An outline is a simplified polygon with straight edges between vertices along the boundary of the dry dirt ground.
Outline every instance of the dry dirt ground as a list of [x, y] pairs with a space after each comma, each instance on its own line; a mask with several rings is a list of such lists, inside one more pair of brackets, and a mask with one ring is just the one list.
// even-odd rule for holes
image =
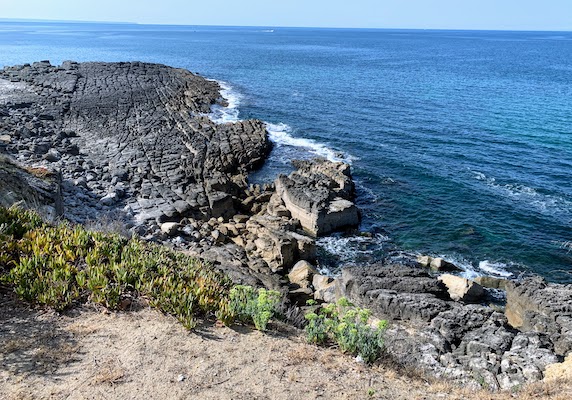
[[541, 398], [572, 399], [572, 385], [545, 384], [527, 388], [521, 393], [492, 394], [481, 391], [474, 392], [442, 382], [429, 383], [418, 378], [408, 377], [387, 366], [367, 367], [333, 349], [325, 349], [306, 344], [299, 331], [281, 326], [266, 334], [243, 327], [232, 328], [205, 325], [189, 333], [175, 319], [144, 307], [136, 311], [111, 313], [85, 308], [61, 315], [51, 311], [33, 309], [5, 295], [0, 297], [0, 399], [300, 399], [451, 399]]

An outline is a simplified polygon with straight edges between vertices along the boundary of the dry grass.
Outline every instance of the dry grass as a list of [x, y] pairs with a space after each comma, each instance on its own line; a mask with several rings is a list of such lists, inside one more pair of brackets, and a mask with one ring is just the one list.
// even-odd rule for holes
[[54, 172], [44, 167], [25, 167], [25, 170], [32, 175], [38, 178], [43, 179], [51, 177], [54, 175]]
[[102, 384], [106, 384], [113, 385], [119, 383], [123, 379], [125, 375], [125, 370], [114, 360], [110, 359], [100, 365], [93, 378], [93, 384], [97, 385]]
[[312, 399], [379, 399], [406, 400], [469, 399], [473, 400], [544, 399], [555, 400], [572, 399], [572, 383], [563, 381], [530, 385], [517, 392], [494, 393], [461, 387], [446, 381], [411, 377], [414, 373], [392, 368], [390, 363], [368, 367], [354, 361], [353, 357], [341, 354], [337, 349], [326, 349], [307, 344], [299, 332], [262, 334], [248, 329], [204, 326], [195, 333], [188, 333], [172, 318], [146, 308], [124, 313], [102, 313], [87, 308], [68, 314], [44, 313], [20, 307], [13, 302], [0, 308], [0, 365], [0, 399], [24, 399], [43, 398], [58, 399], [83, 398], [132, 399], [141, 398], [170, 399]]

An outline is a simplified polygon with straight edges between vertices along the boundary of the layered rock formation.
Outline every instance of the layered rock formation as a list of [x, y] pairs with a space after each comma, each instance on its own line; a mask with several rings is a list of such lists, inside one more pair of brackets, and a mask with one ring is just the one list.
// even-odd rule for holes
[[[82, 223], [96, 221], [97, 228], [102, 228], [100, 221], [123, 224], [145, 239], [166, 243], [213, 262], [237, 282], [280, 289], [286, 286], [278, 274], [284, 275], [299, 260], [313, 260], [316, 254], [314, 240], [305, 234], [298, 220], [293, 217], [272, 185], [249, 187], [246, 182], [247, 173], [263, 162], [271, 146], [263, 122], [255, 120], [218, 124], [207, 117], [214, 103], [224, 104], [218, 84], [184, 70], [155, 64], [137, 63], [86, 63], [64, 62], [60, 67], [44, 62], [4, 68], [0, 73], [0, 150], [28, 166], [38, 166], [61, 177], [61, 212], [69, 220]], [[334, 171], [336, 197], [350, 191], [349, 166], [321, 161], [314, 168], [310, 162], [305, 164], [304, 177], [318, 187], [324, 175], [319, 171]], [[324, 198], [331, 198], [333, 187], [323, 190]], [[1, 189], [6, 192], [7, 180]]]
[[[570, 352], [570, 323], [572, 300], [572, 286], [549, 284], [539, 278], [507, 283], [507, 297], [506, 316], [494, 307], [483, 304], [466, 304], [476, 299], [457, 295], [458, 291], [447, 288], [442, 279], [432, 275], [424, 268], [398, 265], [377, 265], [344, 269], [336, 282], [337, 297], [344, 296], [361, 306], [369, 308], [380, 318], [388, 318], [394, 321], [387, 335], [386, 350], [398, 363], [415, 368], [421, 368], [439, 376], [459, 379], [466, 382], [477, 382], [493, 389], [510, 389], [528, 382], [541, 380], [548, 365], [562, 361], [564, 355]], [[466, 290], [465, 295], [475, 293], [471, 286], [477, 284], [455, 276]]]
[[314, 237], [359, 224], [359, 212], [354, 203], [354, 188], [348, 164], [317, 160], [296, 162], [293, 174], [278, 177], [273, 185], [246, 186], [247, 172], [262, 163], [270, 147], [264, 125], [257, 120], [218, 125], [206, 116], [212, 104], [221, 103], [218, 84], [180, 69], [145, 63], [65, 63], [58, 67], [42, 62], [0, 70], [0, 152], [17, 159], [25, 168], [0, 158], [0, 201], [4, 205], [24, 199], [33, 207], [45, 205], [75, 222], [102, 221], [106, 216], [118, 220], [146, 239], [161, 242], [211, 261], [236, 282], [280, 290], [302, 304], [309, 298], [331, 302], [344, 295], [382, 318], [394, 320], [387, 337], [387, 351], [397, 362], [438, 375], [482, 383], [493, 388], [507, 388], [541, 379], [547, 365], [557, 362], [572, 351], [572, 286], [553, 285], [536, 278], [514, 283], [484, 278], [481, 285], [507, 289], [506, 315], [482, 301], [483, 288], [473, 282], [451, 275], [437, 279], [437, 274], [458, 269], [444, 260], [421, 257], [418, 265], [377, 265], [344, 269], [338, 280], [319, 274], [309, 263], [317, 257]]
[[115, 210], [136, 223], [174, 219], [184, 216], [207, 217], [232, 216], [235, 212], [233, 197], [245, 186], [246, 172], [262, 163], [270, 147], [264, 125], [257, 120], [218, 125], [205, 116], [216, 101], [221, 102], [218, 84], [183, 70], [154, 64], [136, 63], [80, 63], [66, 62], [57, 68], [44, 61], [30, 65], [10, 67], [0, 71], [0, 129], [7, 138], [6, 150], [23, 162], [31, 163], [44, 161], [63, 172], [65, 197], [75, 197], [78, 202], [68, 201], [65, 212], [67, 218], [79, 222], [97, 218], [103, 213]]

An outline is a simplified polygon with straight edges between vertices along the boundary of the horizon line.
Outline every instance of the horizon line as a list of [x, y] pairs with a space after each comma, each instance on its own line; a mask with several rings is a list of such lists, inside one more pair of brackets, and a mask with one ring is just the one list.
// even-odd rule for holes
[[63, 20], [45, 19], [23, 18], [0, 18], [0, 22], [15, 22], [32, 23], [36, 22], [47, 23], [64, 23], [87, 24], [106, 24], [127, 25], [150, 26], [169, 26], [192, 27], [250, 28], [305, 29], [326, 29], [369, 30], [404, 30], [427, 31], [478, 31], [501, 32], [572, 32], [572, 28], [558, 29], [526, 29], [522, 28], [518, 29], [500, 28], [439, 28], [434, 27], [428, 28], [423, 28], [419, 27], [415, 28], [397, 27], [347, 27], [325, 26], [298, 26], [276, 25], [231, 25], [191, 24], [169, 23], [147, 23], [123, 21], [107, 21], [85, 20]]

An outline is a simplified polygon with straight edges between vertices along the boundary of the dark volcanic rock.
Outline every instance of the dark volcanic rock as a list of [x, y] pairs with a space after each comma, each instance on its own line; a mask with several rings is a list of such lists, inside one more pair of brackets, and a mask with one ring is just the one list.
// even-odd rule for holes
[[[0, 131], [20, 132], [20, 140], [6, 147], [24, 162], [37, 162], [44, 158], [62, 171], [64, 180], [73, 181], [85, 176], [86, 184], [64, 186], [68, 191], [66, 198], [82, 198], [81, 202], [66, 207], [66, 217], [80, 222], [111, 210], [120, 211], [139, 223], [149, 220], [165, 221], [185, 214], [204, 218], [233, 214], [234, 207], [233, 198], [245, 185], [245, 174], [264, 160], [270, 146], [263, 123], [255, 120], [218, 125], [205, 116], [220, 98], [218, 84], [183, 70], [155, 64], [138, 63], [80, 63], [66, 62], [59, 67], [42, 62], [22, 66], [8, 67], [0, 72], [0, 106], [3, 110]], [[21, 153], [22, 146], [32, 149], [32, 154]], [[116, 186], [117, 182], [126, 182], [118, 194]], [[127, 201], [110, 201], [123, 196]]]

